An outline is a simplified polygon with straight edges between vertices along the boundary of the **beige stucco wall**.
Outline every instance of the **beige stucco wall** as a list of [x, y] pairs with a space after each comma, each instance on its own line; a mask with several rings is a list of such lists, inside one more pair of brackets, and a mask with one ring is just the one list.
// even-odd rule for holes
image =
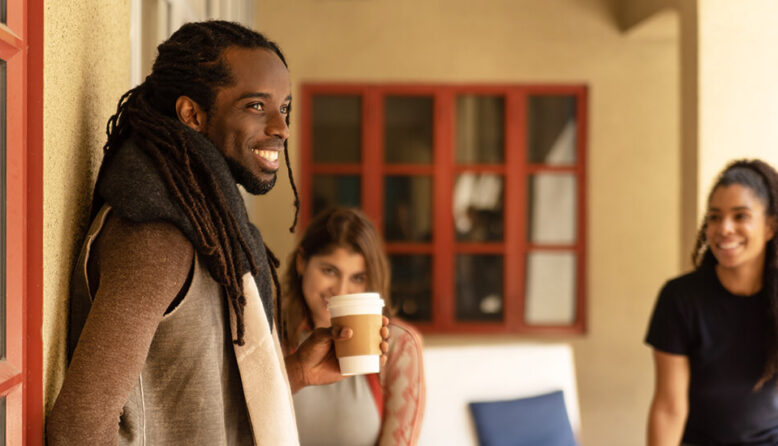
[[[305, 81], [364, 82], [499, 83], [563, 82], [589, 85], [588, 232], [588, 334], [570, 339], [575, 348], [584, 445], [642, 445], [645, 419], [654, 381], [649, 349], [641, 343], [657, 290], [666, 279], [680, 273], [680, 131], [678, 19], [674, 12], [660, 13], [623, 34], [604, 0], [487, 0], [475, 3], [469, 0], [366, 0], [362, 1], [262, 0], [257, 6], [257, 27], [279, 43], [289, 59], [294, 94], [300, 95], [300, 84]], [[253, 215], [268, 243], [285, 261], [294, 240], [288, 231], [292, 211], [290, 189], [283, 173], [273, 193], [253, 201]], [[426, 344], [526, 341], [525, 337], [474, 337], [426, 336]], [[290, 148], [294, 167], [299, 171], [299, 125], [295, 125], [294, 115]]]
[[44, 14], [44, 298], [43, 352], [44, 364], [44, 388], [47, 412], [53, 402], [64, 374], [69, 276], [78, 242], [85, 229], [91, 191], [101, 156], [107, 118], [113, 114], [119, 97], [129, 87], [129, 0], [102, 1], [98, 0], [46, 2]]
[[706, 196], [715, 176], [730, 159], [741, 157], [758, 157], [778, 167], [778, 126], [775, 121], [778, 114], [778, 60], [775, 56], [775, 49], [778, 44], [778, 3], [771, 0], [746, 0], [734, 3], [727, 0], [698, 0], [699, 124], [699, 214], [704, 213]]

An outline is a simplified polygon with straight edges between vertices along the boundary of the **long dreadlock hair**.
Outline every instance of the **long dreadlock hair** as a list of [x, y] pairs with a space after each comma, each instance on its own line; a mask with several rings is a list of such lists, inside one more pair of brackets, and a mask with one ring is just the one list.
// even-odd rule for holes
[[[153, 65], [152, 72], [143, 83], [125, 93], [119, 100], [116, 113], [107, 121], [107, 141], [103, 147], [104, 161], [100, 170], [130, 136], [141, 150], [154, 161], [171, 194], [193, 226], [195, 238], [193, 243], [197, 252], [204, 257], [210, 273], [223, 288], [237, 316], [237, 345], [243, 345], [245, 329], [243, 318], [246, 301], [241, 284], [239, 251], [244, 253], [253, 275], [258, 275], [258, 268], [247, 241], [241, 233], [236, 218], [218, 188], [214, 175], [209, 166], [192, 151], [194, 140], [177, 118], [175, 103], [180, 96], [186, 96], [193, 100], [207, 113], [213, 107], [218, 88], [230, 85], [234, 82], [229, 66], [223, 58], [225, 50], [230, 47], [267, 49], [275, 53], [287, 67], [287, 61], [277, 45], [262, 35], [235, 23], [223, 21], [209, 21], [185, 24], [166, 41], [158, 46], [158, 55]], [[277, 315], [281, 313], [280, 287], [277, 272], [279, 261], [269, 248], [264, 245], [276, 293]], [[299, 211], [299, 199], [292, 175], [286, 141], [284, 151], [288, 174], [294, 194], [295, 215], [290, 231], [294, 231]], [[93, 217], [102, 205], [100, 197], [95, 194], [92, 209]]]
[[[709, 203], [714, 192], [720, 187], [724, 187], [736, 184], [748, 188], [764, 205], [768, 224], [774, 224], [778, 216], [778, 172], [768, 164], [760, 160], [737, 160], [732, 162], [720, 173], [709, 194], [708, 199]], [[761, 387], [778, 373], [778, 235], [771, 238], [766, 244], [762, 286], [768, 300], [770, 309], [769, 316], [770, 324], [770, 331], [768, 335], [766, 358], [763, 374], [756, 386]], [[698, 233], [696, 243], [692, 256], [692, 260], [696, 268], [715, 265], [717, 261], [711, 251], [705, 234], [707, 227], [707, 218], [704, 218]]]

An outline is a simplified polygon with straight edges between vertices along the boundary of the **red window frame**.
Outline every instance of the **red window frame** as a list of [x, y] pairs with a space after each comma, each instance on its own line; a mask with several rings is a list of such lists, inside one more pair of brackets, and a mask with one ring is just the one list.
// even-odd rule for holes
[[40, 445], [43, 441], [42, 346], [42, 265], [43, 181], [42, 172], [43, 110], [42, 103], [43, 81], [43, 0], [7, 0], [7, 25], [0, 24], [0, 58], [6, 61], [7, 76], [6, 203], [6, 256], [5, 260], [6, 272], [6, 358], [0, 362], [0, 396], [6, 396], [6, 444]]
[[[315, 174], [360, 174], [362, 209], [383, 234], [383, 178], [389, 174], [430, 175], [433, 185], [433, 240], [429, 243], [386, 243], [388, 254], [432, 254], [432, 322], [413, 322], [425, 333], [502, 333], [577, 334], [586, 332], [586, 207], [587, 86], [581, 85], [435, 85], [306, 83], [302, 85], [301, 220], [304, 227], [312, 218], [312, 179]], [[525, 258], [533, 250], [574, 252], [577, 257], [575, 315], [572, 324], [556, 325], [529, 325], [524, 319]], [[455, 243], [452, 209], [452, 193], [455, 175], [465, 172], [497, 172], [505, 177], [505, 228], [516, 228], [505, 232], [505, 240], [500, 243]], [[577, 242], [572, 245], [533, 245], [526, 240], [526, 192], [528, 175], [538, 173], [573, 173], [577, 180]], [[526, 111], [528, 95], [571, 95], [577, 97], [577, 162], [571, 166], [557, 166], [528, 163], [526, 159], [527, 121]], [[458, 94], [496, 95], [505, 97], [505, 161], [501, 164], [457, 164], [454, 159], [455, 99]], [[433, 137], [433, 163], [428, 165], [390, 165], [383, 162], [384, 145], [382, 100], [386, 95], [431, 96], [434, 100]], [[313, 96], [320, 95], [359, 95], [362, 100], [362, 161], [357, 164], [317, 164], [313, 162], [312, 115]], [[454, 270], [451, 261], [457, 253], [498, 254], [504, 255], [504, 316], [502, 322], [469, 322], [455, 320]]]

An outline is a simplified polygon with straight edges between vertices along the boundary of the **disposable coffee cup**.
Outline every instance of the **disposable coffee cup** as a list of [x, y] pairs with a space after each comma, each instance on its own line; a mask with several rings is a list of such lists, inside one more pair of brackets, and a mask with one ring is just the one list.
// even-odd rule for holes
[[347, 327], [352, 329], [353, 335], [349, 340], [341, 341], [335, 341], [336, 356], [339, 361], [341, 374], [345, 376], [374, 373], [378, 373], [380, 368], [382, 315], [383, 301], [378, 293], [357, 293], [331, 297], [328, 302], [327, 307], [330, 313], [332, 327]]

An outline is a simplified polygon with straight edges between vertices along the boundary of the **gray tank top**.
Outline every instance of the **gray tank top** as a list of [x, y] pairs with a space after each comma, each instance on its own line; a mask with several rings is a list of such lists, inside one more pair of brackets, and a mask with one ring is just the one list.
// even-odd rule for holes
[[[254, 443], [240, 376], [231, 340], [229, 310], [221, 288], [195, 254], [190, 286], [182, 301], [161, 320], [153, 339], [144, 368], [123, 409], [119, 425], [119, 445], [148, 446], [183, 445], [191, 446], [234, 445], [253, 445]], [[87, 265], [92, 244], [97, 238], [111, 209], [106, 205], [94, 220], [82, 248], [71, 282], [71, 331], [69, 337], [69, 352], [73, 351], [92, 302], [87, 273]]]

